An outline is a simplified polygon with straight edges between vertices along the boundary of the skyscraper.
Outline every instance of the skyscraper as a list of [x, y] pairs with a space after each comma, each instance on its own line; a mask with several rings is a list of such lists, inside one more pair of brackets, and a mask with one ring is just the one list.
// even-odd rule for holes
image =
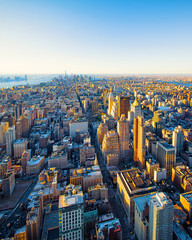
[[119, 144], [118, 135], [116, 131], [110, 130], [112, 131], [108, 131], [104, 136], [102, 144], [102, 150], [104, 157], [105, 160], [107, 160], [107, 155], [110, 154], [118, 154], [118, 156], [120, 152], [119, 151]]
[[152, 192], [154, 193], [149, 193], [142, 196], [134, 199], [135, 205], [135, 215], [134, 230], [136, 234], [138, 240], [142, 240], [165, 239], [172, 239], [173, 235], [173, 216], [174, 208], [171, 200], [169, 200], [163, 192], [158, 192], [160, 193]]
[[0, 144], [5, 144], [6, 142], [6, 132], [7, 132], [9, 127], [9, 123], [7, 122], [2, 122], [0, 126]]
[[145, 131], [144, 122], [144, 118], [140, 116], [134, 118], [134, 126], [133, 130], [134, 130], [133, 134], [134, 146], [134, 160], [141, 169], [144, 168], [145, 168], [145, 154], [146, 156], [145, 149]]
[[138, 116], [142, 116], [141, 107], [136, 97], [135, 100], [131, 106], [131, 110], [134, 114], [134, 118]]
[[172, 240], [173, 238], [173, 224], [174, 206], [171, 200], [169, 200], [163, 192], [160, 192], [155, 194], [157, 195], [150, 200], [149, 209], [149, 240], [154, 240], [152, 239], [160, 240], [164, 239], [168, 240]]
[[152, 119], [152, 124], [153, 132], [160, 137], [162, 137], [163, 122], [162, 121], [163, 114], [161, 110], [157, 110], [159, 111], [155, 111], [154, 114], [153, 118]]
[[13, 143], [16, 139], [15, 128], [15, 126], [11, 127], [8, 129], [8, 130], [6, 134], [6, 151], [7, 155], [12, 156], [13, 154]]
[[112, 108], [113, 104], [114, 98], [112, 91], [112, 89], [110, 89], [110, 91], [108, 99], [108, 114], [111, 115]]
[[108, 130], [108, 126], [103, 123], [101, 123], [98, 128], [97, 131], [97, 138], [99, 146], [101, 143], [102, 145], [103, 138], [105, 134], [106, 134]]
[[184, 133], [182, 132], [182, 128], [183, 127], [179, 126], [173, 131], [172, 141], [172, 145], [176, 148], [176, 154], [179, 155], [183, 150], [184, 137]]
[[65, 195], [61, 195], [59, 198], [59, 235], [60, 239], [66, 240], [70, 239], [77, 240], [83, 240], [84, 238], [84, 213], [83, 196], [83, 192], [80, 190], [81, 186], [75, 187], [73, 185], [69, 185], [67, 188], [66, 193]]
[[121, 114], [121, 118], [117, 121], [117, 132], [119, 136], [120, 155], [121, 160], [128, 160], [129, 146], [129, 123], [125, 117], [124, 113], [122, 116]]
[[128, 116], [129, 106], [129, 97], [127, 96], [119, 96], [118, 99], [118, 117], [120, 118], [123, 113], [127, 119]]
[[159, 163], [161, 168], [166, 168], [167, 172], [167, 176], [171, 176], [172, 170], [172, 169], [175, 165], [176, 161], [176, 151], [175, 147], [174, 147], [166, 142], [157, 142], [156, 149], [157, 147], [157, 160]]
[[20, 117], [23, 113], [23, 107], [22, 103], [19, 103], [15, 105], [15, 115], [16, 119], [19, 119]]

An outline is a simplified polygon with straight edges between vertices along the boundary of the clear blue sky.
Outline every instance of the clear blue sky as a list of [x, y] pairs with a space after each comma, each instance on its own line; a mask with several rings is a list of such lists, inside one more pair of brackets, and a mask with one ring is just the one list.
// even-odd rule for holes
[[139, 0], [126, 1], [118, 0], [89, 0], [87, 1], [81, 0], [0, 0], [0, 73], [64, 73], [66, 69], [70, 73], [142, 73], [192, 73], [192, 1], [162, 0]]

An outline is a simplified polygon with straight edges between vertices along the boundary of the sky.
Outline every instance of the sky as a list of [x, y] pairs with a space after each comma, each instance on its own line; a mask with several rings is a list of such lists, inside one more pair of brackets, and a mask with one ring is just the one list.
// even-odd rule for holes
[[192, 74], [192, 1], [163, 0], [80, 0], [0, 0], [0, 74], [42, 74], [46, 73], [57, 74], [67, 73], [84, 74]]

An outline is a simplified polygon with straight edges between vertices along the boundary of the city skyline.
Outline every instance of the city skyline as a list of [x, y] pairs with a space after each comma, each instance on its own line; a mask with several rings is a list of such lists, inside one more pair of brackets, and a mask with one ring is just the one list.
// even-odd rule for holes
[[192, 74], [191, 67], [192, 61], [191, 34], [190, 29], [192, 18], [190, 11], [192, 5], [191, 1], [163, 1], [159, 2], [147, 1], [106, 1], [59, 1], [61, 0], [41, 2], [36, 1], [30, 2], [24, 2], [20, 0], [6, 2], [1, 0], [1, 8], [0, 25], [1, 29], [0, 50], [0, 74], [57, 74], [64, 73], [65, 69], [68, 73], [89, 74]]

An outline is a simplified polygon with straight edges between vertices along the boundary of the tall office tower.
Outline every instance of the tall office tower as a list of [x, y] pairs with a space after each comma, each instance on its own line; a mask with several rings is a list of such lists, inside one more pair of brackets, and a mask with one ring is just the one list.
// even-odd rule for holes
[[115, 100], [114, 99], [111, 111], [111, 114], [116, 121], [118, 118], [118, 102], [119, 101]]
[[106, 105], [107, 97], [107, 89], [103, 89], [102, 95], [103, 99], [103, 105], [105, 106]]
[[128, 120], [131, 125], [133, 124], [134, 118], [134, 112], [132, 111], [128, 111]]
[[139, 116], [135, 118], [134, 119], [134, 125], [133, 130], [134, 130], [133, 134], [134, 146], [134, 161], [136, 162], [140, 169], [145, 168], [145, 155], [146, 157], [145, 148], [145, 133], [144, 118], [140, 116]]
[[27, 148], [28, 143], [27, 139], [17, 139], [13, 144], [14, 153], [14, 157], [15, 159], [19, 159], [21, 158], [24, 151], [28, 149]]
[[76, 240], [83, 240], [84, 238], [84, 207], [83, 202], [84, 204], [83, 197], [83, 191], [82, 191], [80, 186], [76, 187], [72, 186], [74, 185], [69, 185], [67, 188], [65, 195], [61, 195], [59, 198], [59, 239], [67, 240], [71, 239]]
[[125, 170], [123, 171], [119, 171], [117, 174], [117, 193], [119, 196], [126, 214], [127, 220], [129, 224], [133, 224], [134, 222], [134, 210], [135, 208], [134, 199], [156, 191], [156, 187], [154, 183], [154, 182], [149, 179], [144, 179], [142, 175], [140, 170], [136, 168], [132, 168], [132, 169]]
[[120, 118], [123, 113], [127, 119], [128, 116], [129, 106], [129, 97], [127, 96], [119, 96], [118, 99], [118, 117]]
[[108, 132], [108, 126], [103, 123], [101, 123], [98, 128], [97, 131], [97, 138], [99, 146], [101, 144], [102, 144], [103, 139], [105, 134]]
[[135, 100], [131, 106], [131, 110], [134, 114], [134, 118], [138, 116], [142, 116], [141, 107], [136, 97]]
[[117, 122], [117, 132], [119, 136], [120, 155], [121, 160], [125, 160], [124, 161], [128, 160], [129, 150], [129, 123], [125, 117], [125, 115], [121, 115], [120, 121], [119, 119]]
[[182, 126], [178, 126], [173, 132], [172, 140], [172, 144], [176, 149], [176, 154], [179, 155], [180, 155], [180, 154], [183, 150], [184, 137], [184, 133], [182, 131]]
[[6, 132], [8, 131], [9, 127], [9, 123], [7, 122], [2, 122], [0, 126], [0, 144], [5, 144], [6, 142]]
[[152, 192], [154, 193], [149, 193], [142, 196], [134, 199], [135, 205], [135, 216], [134, 227], [134, 231], [136, 235], [138, 240], [148, 240], [148, 229], [149, 223], [148, 219], [149, 215], [149, 202], [152, 198], [152, 197], [156, 196], [156, 192]]
[[162, 121], [163, 114], [161, 110], [157, 110], [159, 111], [155, 111], [154, 114], [153, 118], [152, 119], [152, 128], [154, 133], [160, 137], [162, 137], [163, 122]]
[[108, 115], [111, 115], [112, 108], [113, 104], [114, 98], [112, 91], [112, 89], [110, 89], [110, 91], [108, 99]]
[[104, 157], [105, 160], [107, 160], [107, 155], [110, 154], [118, 154], [118, 156], [120, 152], [119, 151], [119, 143], [118, 136], [117, 132], [116, 132], [112, 130], [110, 131], [108, 131], [104, 136], [102, 144], [102, 150]]
[[165, 239], [168, 240], [172, 240], [173, 238], [173, 222], [174, 210], [174, 206], [171, 200], [169, 200], [163, 192], [160, 192], [155, 194], [157, 195], [150, 200], [149, 209], [149, 239], [152, 240], [154, 239], [159, 240]]
[[60, 136], [59, 132], [59, 129], [60, 127], [58, 122], [56, 125], [55, 123], [54, 130], [54, 140], [59, 140], [59, 134]]
[[12, 156], [13, 154], [13, 142], [15, 141], [16, 137], [15, 130], [15, 126], [11, 127], [10, 127], [7, 132], [6, 135], [6, 151], [7, 155]]
[[157, 142], [156, 146], [157, 150], [157, 160], [159, 163], [161, 168], [166, 168], [167, 172], [167, 176], [171, 176], [172, 170], [176, 163], [176, 148], [166, 142]]
[[97, 99], [94, 99], [92, 102], [92, 111], [93, 113], [98, 111], [99, 107], [99, 103]]
[[22, 123], [23, 122], [20, 121], [16, 122], [16, 126], [15, 124], [16, 130], [16, 139], [18, 139], [22, 138]]
[[23, 119], [22, 124], [22, 136], [23, 138], [27, 138], [29, 135], [29, 119], [26, 115]]
[[19, 103], [15, 105], [15, 115], [16, 119], [19, 119], [20, 117], [23, 113], [23, 107], [22, 103]]
[[29, 122], [29, 118], [27, 116], [23, 116], [24, 115], [20, 116], [20, 117], [16, 123], [16, 134], [17, 138], [22, 138], [20, 137], [27, 138], [29, 134], [29, 129], [30, 127]]
[[15, 117], [10, 114], [8, 114], [3, 118], [2, 122], [8, 122], [9, 123], [9, 127], [13, 126], [14, 124], [15, 126]]

